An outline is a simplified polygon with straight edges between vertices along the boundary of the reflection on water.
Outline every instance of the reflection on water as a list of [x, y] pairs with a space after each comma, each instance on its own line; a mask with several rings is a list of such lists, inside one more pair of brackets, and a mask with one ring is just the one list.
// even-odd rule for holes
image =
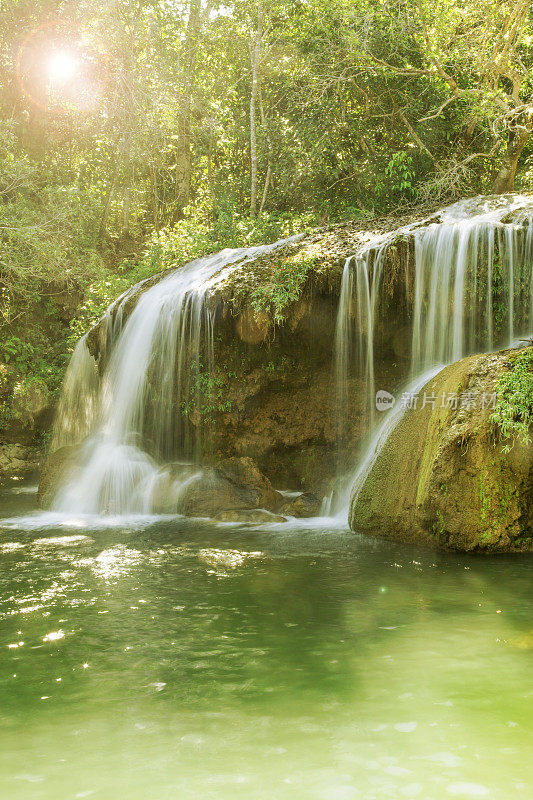
[[[533, 632], [530, 558], [478, 559], [396, 546], [317, 525], [257, 530], [165, 518], [158, 521], [72, 528], [0, 523], [0, 784], [9, 800], [88, 798], [259, 800], [298, 800], [487, 798], [494, 800], [532, 797], [531, 737]], [[28, 495], [19, 495], [21, 514], [29, 514]], [[8, 515], [14, 517], [18, 508], [11, 497]]]

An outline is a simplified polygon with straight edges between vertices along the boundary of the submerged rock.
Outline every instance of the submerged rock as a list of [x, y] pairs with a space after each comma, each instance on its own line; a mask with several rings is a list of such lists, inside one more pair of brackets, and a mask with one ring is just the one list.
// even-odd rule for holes
[[285, 517], [262, 509], [256, 509], [252, 510], [237, 510], [221, 512], [215, 516], [215, 520], [222, 522], [237, 523], [249, 523], [253, 524], [276, 523], [283, 523], [287, 521]]
[[299, 518], [309, 518], [319, 516], [321, 508], [321, 501], [317, 495], [312, 492], [305, 492], [295, 497], [287, 500], [277, 511], [282, 514]]
[[429, 544], [462, 551], [503, 552], [533, 548], [533, 444], [511, 443], [508, 452], [491, 421], [498, 379], [511, 366], [517, 351], [503, 351], [495, 354], [468, 357], [442, 370], [420, 393], [415, 408], [408, 411], [388, 439], [358, 497], [352, 497], [349, 520], [352, 530], [400, 541]]
[[213, 517], [222, 512], [230, 511], [258, 509], [272, 509], [281, 503], [282, 495], [273, 489], [268, 478], [262, 474], [251, 458], [230, 458], [222, 461], [193, 478], [183, 487], [177, 499], [177, 512], [189, 516]]

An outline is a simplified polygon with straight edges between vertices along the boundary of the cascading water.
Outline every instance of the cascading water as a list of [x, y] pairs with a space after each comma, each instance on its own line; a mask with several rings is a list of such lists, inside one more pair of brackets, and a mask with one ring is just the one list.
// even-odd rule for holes
[[[477, 207], [467, 202], [459, 203], [442, 212], [441, 223], [434, 223], [415, 235], [415, 300], [413, 314], [412, 373], [416, 375], [427, 366], [454, 361], [475, 350], [490, 350], [495, 346], [509, 346], [515, 339], [515, 326], [522, 326], [522, 333], [527, 331], [532, 302], [530, 279], [533, 252], [532, 247], [533, 213], [530, 208], [525, 217], [506, 222], [505, 216], [522, 208], [524, 203], [531, 207], [531, 200], [516, 199], [513, 204], [491, 208], [488, 202]], [[496, 331], [493, 310], [496, 301], [500, 304], [501, 318]], [[486, 265], [486, 277], [479, 269], [480, 264]]]
[[[147, 513], [154, 510], [154, 495], [163, 477], [174, 486], [186, 482], [197, 467], [202, 446], [202, 425], [191, 423], [190, 408], [199, 406], [200, 382], [212, 372], [214, 315], [209, 303], [210, 291], [224, 281], [230, 271], [291, 241], [286, 240], [265, 246], [227, 251], [189, 263], [153, 285], [135, 287], [112, 304], [99, 326], [99, 369], [91, 354], [91, 334], [79, 341], [66, 376], [55, 433], [55, 446], [83, 443], [68, 483], [61, 488], [55, 499], [54, 510], [87, 513]], [[339, 440], [343, 440], [350, 375], [357, 369], [364, 379], [367, 411], [368, 447], [344, 485], [359, 492], [380, 451], [404, 411], [399, 405], [376, 426], [375, 395], [378, 333], [386, 324], [388, 307], [396, 325], [401, 313], [409, 320], [409, 367], [403, 372], [410, 391], [417, 391], [440, 367], [473, 351], [485, 351], [510, 344], [516, 336], [533, 331], [533, 202], [526, 197], [474, 198], [451, 206], [426, 220], [367, 240], [345, 264], [338, 314], [335, 347], [335, 371]], [[337, 490], [336, 511], [345, 517], [350, 492]], [[390, 269], [392, 253], [400, 241], [407, 250], [407, 258]], [[391, 276], [400, 274], [404, 298], [390, 297]], [[183, 465], [166, 476], [162, 471], [171, 462]]]
[[[369, 427], [374, 433], [354, 473], [345, 485], [349, 489], [340, 492], [337, 512], [344, 516], [351, 496], [356, 498], [386, 440], [403, 415], [403, 409], [397, 407], [388, 413], [376, 431], [374, 423], [375, 375], [374, 346], [377, 327], [383, 323], [383, 286], [384, 264], [391, 246], [400, 240], [410, 239], [414, 244], [412, 287], [412, 333], [410, 363], [411, 383], [405, 390], [417, 391], [443, 366], [473, 352], [491, 351], [495, 347], [512, 346], [516, 336], [533, 331], [533, 206], [531, 199], [518, 196], [473, 199], [456, 203], [424, 222], [402, 228], [365, 244], [359, 253], [347, 260], [344, 271], [337, 325], [336, 352], [336, 395], [338, 399], [338, 416], [342, 418], [350, 368], [356, 362], [365, 374]], [[353, 338], [357, 338], [357, 358], [352, 358]]]
[[152, 509], [154, 488], [163, 463], [178, 459], [187, 463], [183, 470], [184, 481], [191, 475], [190, 463], [197, 459], [201, 445], [202, 426], [192, 426], [183, 410], [198, 399], [200, 374], [209, 374], [213, 358], [213, 314], [208, 304], [209, 292], [226, 278], [229, 268], [257, 258], [297, 238], [293, 237], [268, 245], [226, 251], [190, 262], [142, 293], [128, 319], [123, 324], [123, 309], [133, 290], [114, 303], [104, 318], [104, 337], [111, 340], [110, 353], [102, 377], [98, 382], [94, 359], [90, 355], [86, 336], [79, 342], [67, 373], [56, 429], [56, 445], [77, 443], [85, 439], [72, 479], [57, 493], [52, 510], [93, 514], [149, 513]]
[[[341, 437], [344, 428], [347, 391], [346, 377], [353, 359], [361, 366], [366, 378], [366, 392], [371, 426], [374, 418], [373, 398], [375, 393], [374, 360], [374, 338], [373, 333], [378, 304], [384, 261], [389, 244], [387, 237], [379, 236], [371, 240], [358, 254], [348, 257], [344, 266], [335, 338], [335, 375], [338, 429]], [[357, 336], [354, 348], [353, 335], [353, 318], [357, 319]]]
[[81, 441], [89, 435], [94, 423], [96, 402], [98, 391], [98, 377], [95, 360], [91, 357], [84, 335], [77, 344], [70, 361], [64, 380], [57, 415], [52, 446], [53, 451], [66, 445]]

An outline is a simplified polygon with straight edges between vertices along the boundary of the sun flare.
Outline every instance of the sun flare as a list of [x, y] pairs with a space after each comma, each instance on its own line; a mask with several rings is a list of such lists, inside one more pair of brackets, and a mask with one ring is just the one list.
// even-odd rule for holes
[[47, 69], [48, 77], [51, 83], [57, 84], [66, 83], [74, 78], [78, 69], [78, 61], [74, 55], [68, 51], [62, 50], [53, 53], [48, 62]]

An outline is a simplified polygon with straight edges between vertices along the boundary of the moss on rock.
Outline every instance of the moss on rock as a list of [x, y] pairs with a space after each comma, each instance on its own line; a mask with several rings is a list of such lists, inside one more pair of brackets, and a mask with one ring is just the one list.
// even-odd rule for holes
[[522, 351], [503, 351], [495, 354], [468, 357], [446, 368], [427, 384], [419, 395], [417, 407], [407, 412], [389, 438], [356, 501], [352, 501], [349, 521], [353, 530], [402, 541], [421, 542], [456, 550], [498, 552], [533, 548], [533, 448], [531, 443], [516, 441], [511, 447], [495, 430], [492, 418], [500, 380]]

